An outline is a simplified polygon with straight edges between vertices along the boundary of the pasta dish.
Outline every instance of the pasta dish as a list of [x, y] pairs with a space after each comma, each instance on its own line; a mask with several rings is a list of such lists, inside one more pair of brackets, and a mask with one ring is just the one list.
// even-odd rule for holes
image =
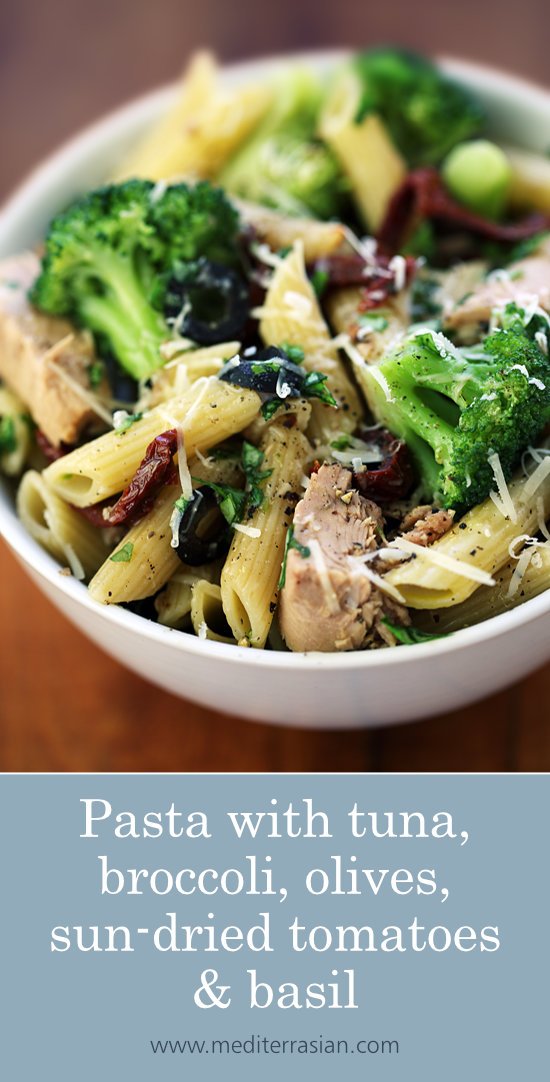
[[16, 254], [0, 263], [0, 469], [15, 484], [18, 515], [29, 533], [60, 563], [60, 572], [83, 580], [96, 603], [122, 605], [165, 626], [245, 647], [325, 652], [398, 647], [446, 635], [514, 607], [550, 586], [550, 160], [490, 139], [482, 103], [424, 57], [382, 47], [352, 57], [323, 77], [293, 64], [261, 82], [226, 89], [211, 55], [194, 57], [169, 108], [98, 189], [82, 192], [52, 220], [40, 249]]

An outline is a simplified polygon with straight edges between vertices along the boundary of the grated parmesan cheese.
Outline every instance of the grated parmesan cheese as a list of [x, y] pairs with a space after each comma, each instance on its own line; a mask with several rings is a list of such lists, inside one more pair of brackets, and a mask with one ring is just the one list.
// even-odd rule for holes
[[423, 557], [434, 564], [452, 572], [461, 577], [489, 586], [495, 585], [495, 581], [490, 574], [482, 569], [438, 551], [435, 546], [424, 547], [399, 536], [395, 541], [390, 543], [390, 547], [394, 547], [400, 551]]
[[177, 425], [176, 429], [177, 433], [178, 459], [178, 470], [183, 498], [190, 501], [193, 497], [193, 485], [188, 465], [183, 433], [181, 425]]
[[488, 462], [492, 469], [498, 490], [498, 494], [493, 492], [489, 494], [494, 504], [504, 517], [509, 519], [511, 522], [516, 523], [518, 518], [516, 509], [511, 496], [504, 474], [498, 453], [494, 452], [488, 458]]
[[522, 502], [526, 502], [531, 499], [537, 490], [546, 480], [550, 474], [550, 457], [544, 457], [538, 464], [533, 472], [524, 483], [522, 491]]
[[258, 539], [261, 535], [261, 531], [259, 528], [240, 523], [233, 523], [233, 529], [236, 531], [241, 533], [250, 538], [254, 539]]

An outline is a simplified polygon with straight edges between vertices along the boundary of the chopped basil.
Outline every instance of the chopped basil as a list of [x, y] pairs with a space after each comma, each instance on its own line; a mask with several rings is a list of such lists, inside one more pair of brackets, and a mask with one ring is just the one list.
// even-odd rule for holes
[[191, 501], [182, 496], [175, 501], [174, 506], [177, 511], [183, 514]]
[[329, 273], [327, 270], [317, 269], [311, 274], [311, 283], [316, 294], [320, 298], [323, 294], [329, 282]]
[[350, 437], [345, 434], [341, 435], [331, 442], [330, 446], [334, 449], [340, 451], [344, 451], [351, 447], [352, 443]]
[[364, 328], [374, 333], [380, 333], [387, 329], [389, 325], [389, 320], [384, 316], [380, 314], [361, 313], [359, 319], [362, 329]]
[[17, 447], [17, 443], [14, 420], [12, 416], [7, 415], [0, 417], [0, 455], [6, 455], [15, 452]]
[[116, 426], [114, 430], [117, 435], [122, 435], [136, 422], [142, 419], [144, 413], [140, 412], [126, 415]]
[[271, 476], [273, 470], [260, 470], [264, 460], [264, 453], [253, 445], [244, 440], [242, 449], [241, 460], [242, 466], [246, 479], [246, 492], [248, 499], [248, 510], [254, 510], [261, 505], [263, 498], [261, 483]]
[[295, 539], [294, 533], [294, 529], [291, 525], [286, 532], [285, 545], [280, 575], [277, 588], [280, 590], [284, 588], [286, 581], [286, 576], [288, 553], [291, 549], [296, 549], [302, 558], [307, 558], [311, 555], [309, 547], [303, 545]]
[[399, 644], [406, 645], [413, 645], [446, 637], [446, 634], [428, 632], [412, 627], [405, 627], [393, 624], [387, 618], [382, 621], [393, 634]]
[[507, 254], [506, 263], [513, 263], [533, 254], [539, 248], [541, 244], [549, 235], [548, 231], [542, 231], [519, 242], [512, 247]]
[[94, 390], [99, 388], [103, 380], [105, 372], [103, 362], [99, 361], [94, 361], [87, 367], [87, 371], [90, 387]]
[[331, 406], [337, 407], [337, 401], [326, 386], [327, 375], [318, 371], [310, 371], [305, 377], [302, 390], [303, 394], [307, 397], [317, 397], [324, 403]]
[[219, 509], [229, 525], [233, 525], [237, 522], [241, 521], [244, 514], [247, 498], [247, 493], [243, 490], [234, 488], [233, 486], [211, 482], [194, 476], [192, 480], [198, 484], [202, 485], [211, 489], [215, 494], [218, 500]]
[[116, 551], [109, 557], [112, 562], [117, 562], [127, 563], [131, 561], [134, 549], [134, 545], [130, 542], [126, 542], [121, 548]]
[[284, 341], [279, 348], [285, 352], [290, 361], [291, 361], [295, 364], [300, 364], [304, 361], [305, 353], [302, 347], [298, 345], [293, 345]]
[[262, 404], [260, 412], [265, 421], [269, 421], [283, 404], [283, 400], [276, 398], [271, 398]]
[[411, 292], [411, 313], [413, 322], [420, 322], [437, 317], [441, 314], [442, 306], [435, 298], [439, 285], [437, 279], [426, 276], [418, 276], [413, 281]]
[[217, 497], [220, 510], [229, 525], [241, 522], [245, 516], [245, 512], [250, 512], [256, 509], [261, 505], [263, 498], [261, 483], [271, 475], [272, 470], [260, 470], [264, 460], [264, 453], [253, 445], [244, 440], [241, 453], [241, 463], [246, 480], [245, 489], [238, 489], [233, 486], [211, 482], [197, 477], [192, 478], [194, 482], [204, 485], [212, 490]]

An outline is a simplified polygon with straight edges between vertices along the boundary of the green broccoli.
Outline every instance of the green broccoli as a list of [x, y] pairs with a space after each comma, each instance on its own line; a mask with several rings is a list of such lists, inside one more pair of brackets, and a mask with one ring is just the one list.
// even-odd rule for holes
[[120, 184], [103, 187], [76, 200], [50, 223], [41, 272], [31, 291], [31, 300], [41, 311], [68, 317], [95, 334], [100, 350], [111, 351], [124, 370], [136, 379], [146, 378], [162, 364], [159, 346], [170, 334], [163, 312], [164, 293], [176, 264], [205, 257], [227, 262], [235, 262], [238, 215], [223, 193], [204, 182], [192, 187], [182, 184], [164, 187], [145, 180], [131, 180]]
[[226, 188], [244, 198], [297, 215], [310, 213], [320, 218], [338, 217], [343, 210], [347, 194], [347, 185], [338, 163], [329, 148], [316, 138], [317, 121], [322, 100], [322, 90], [317, 80], [309, 71], [301, 69], [279, 81], [274, 97], [274, 104], [263, 122], [245, 145], [225, 168], [219, 179]]
[[481, 105], [467, 89], [448, 78], [427, 59], [407, 51], [390, 48], [379, 48], [357, 55], [353, 63], [362, 81], [363, 93], [357, 120], [361, 121], [370, 112], [376, 112], [384, 121], [395, 143], [411, 167], [438, 164], [455, 144], [480, 134], [486, 119]]
[[498, 453], [505, 477], [509, 477], [518, 463], [521, 453], [539, 434], [550, 417], [550, 361], [533, 339], [533, 326], [524, 327], [523, 311], [508, 305], [502, 328], [489, 335], [472, 357], [454, 347], [442, 334], [420, 331], [379, 364], [361, 369], [361, 379], [374, 415], [398, 437], [405, 440], [414, 456], [425, 495], [447, 507], [463, 511], [486, 498], [494, 485], [494, 475], [489, 459], [494, 452]]

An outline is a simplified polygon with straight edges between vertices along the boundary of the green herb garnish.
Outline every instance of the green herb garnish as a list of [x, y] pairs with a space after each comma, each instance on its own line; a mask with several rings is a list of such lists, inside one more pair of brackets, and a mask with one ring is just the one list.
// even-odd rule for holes
[[412, 627], [405, 627], [393, 624], [386, 617], [382, 622], [392, 633], [400, 645], [413, 645], [442, 638], [447, 637], [445, 633], [433, 633]]
[[142, 419], [144, 413], [140, 412], [135, 412], [137, 413], [127, 415], [114, 430], [117, 435], [122, 435], [136, 422]]
[[329, 282], [329, 274], [327, 270], [316, 269], [311, 276], [311, 283], [317, 297], [320, 298], [324, 293]]
[[330, 446], [334, 449], [340, 451], [344, 451], [351, 447], [352, 445], [350, 437], [346, 434], [342, 434], [330, 443]]
[[87, 367], [87, 371], [90, 387], [94, 390], [98, 389], [101, 385], [103, 380], [105, 371], [103, 362], [99, 361], [94, 361]]
[[247, 511], [253, 510], [259, 507], [263, 500], [263, 493], [260, 485], [272, 474], [273, 470], [260, 470], [264, 460], [264, 453], [253, 445], [244, 440], [241, 455], [241, 463], [246, 479], [246, 492], [248, 499]]
[[0, 417], [0, 455], [6, 455], [15, 452], [17, 447], [17, 443], [14, 419], [10, 415]]
[[316, 397], [326, 404], [334, 407], [338, 407], [338, 403], [330, 391], [325, 385], [328, 377], [324, 373], [317, 371], [312, 371], [307, 374], [304, 380], [302, 392], [306, 397]]
[[304, 361], [305, 353], [302, 347], [298, 345], [293, 345], [284, 341], [279, 348], [285, 352], [289, 360], [294, 363], [299, 365]]
[[134, 545], [130, 542], [126, 542], [121, 548], [116, 551], [110, 556], [110, 560], [113, 562], [127, 563], [131, 561], [134, 549]]
[[359, 316], [359, 320], [362, 328], [367, 328], [374, 333], [380, 333], [387, 329], [389, 325], [389, 321], [385, 316], [378, 314], [364, 313]]
[[286, 581], [286, 574], [288, 555], [289, 549], [296, 549], [302, 558], [307, 558], [311, 555], [309, 547], [303, 545], [295, 539], [293, 526], [290, 526], [287, 531], [285, 542], [285, 546], [279, 579], [277, 587], [280, 590], [284, 588]]
[[276, 397], [269, 399], [263, 403], [260, 410], [261, 414], [265, 421], [269, 421], [283, 404], [283, 400]]

